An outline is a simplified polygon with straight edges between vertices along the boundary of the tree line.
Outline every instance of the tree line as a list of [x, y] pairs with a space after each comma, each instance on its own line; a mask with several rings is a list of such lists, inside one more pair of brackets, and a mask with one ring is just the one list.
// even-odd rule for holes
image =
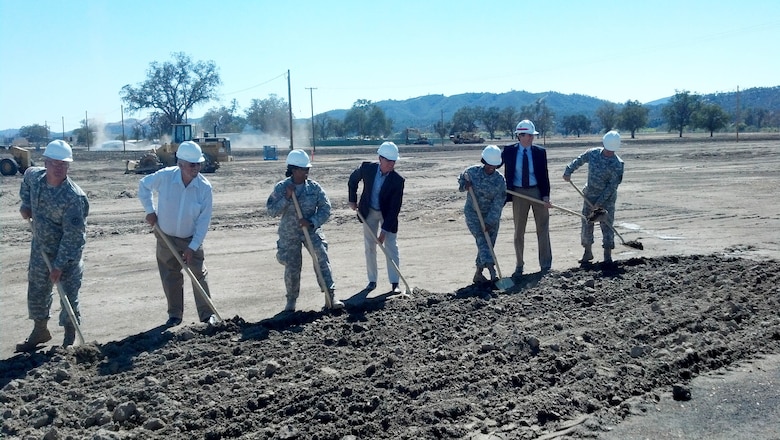
[[[635, 100], [628, 100], [622, 105], [607, 103], [596, 109], [593, 119], [583, 114], [562, 115], [559, 119], [542, 98], [518, 109], [511, 106], [501, 108], [497, 107], [465, 106], [458, 109], [448, 121], [441, 119], [433, 124], [432, 130], [442, 138], [459, 133], [485, 132], [491, 140], [505, 135], [511, 138], [518, 120], [531, 119], [542, 137], [557, 133], [577, 136], [619, 129], [629, 133], [633, 139], [637, 132], [650, 124], [650, 108]], [[170, 133], [172, 125], [182, 123], [193, 108], [218, 98], [217, 91], [222, 82], [214, 61], [194, 61], [186, 54], [177, 51], [169, 62], [150, 62], [146, 80], [134, 85], [124, 85], [119, 94], [130, 112], [149, 110], [148, 124], [138, 123], [130, 129], [134, 139], [154, 139]], [[701, 129], [712, 134], [738, 123], [741, 132], [751, 127], [759, 130], [769, 124], [780, 123], [780, 115], [765, 109], [748, 108], [740, 115], [730, 114], [717, 104], [705, 100], [702, 96], [684, 90], [678, 92], [661, 108], [660, 121], [652, 121], [654, 126], [664, 122], [670, 132], [677, 132], [681, 138], [685, 129]], [[271, 93], [266, 99], [252, 99], [249, 106], [242, 112], [235, 98], [229, 105], [209, 108], [199, 122], [204, 131], [239, 133], [249, 128], [271, 135], [284, 135], [290, 132], [289, 104], [283, 98]], [[393, 122], [377, 104], [369, 100], [358, 99], [341, 120], [324, 114], [314, 116], [309, 123], [310, 132], [318, 139], [356, 137], [362, 139], [384, 139], [393, 135]], [[35, 145], [51, 138], [48, 128], [36, 124], [19, 128], [19, 135]], [[81, 120], [82, 126], [72, 134], [78, 144], [94, 143], [95, 133], [86, 120]]]

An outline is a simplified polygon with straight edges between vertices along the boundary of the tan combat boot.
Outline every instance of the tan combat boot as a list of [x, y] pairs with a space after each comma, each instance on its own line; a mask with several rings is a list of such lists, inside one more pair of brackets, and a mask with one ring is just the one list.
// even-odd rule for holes
[[478, 266], [476, 267], [476, 271], [472, 280], [474, 284], [479, 284], [484, 283], [488, 281], [483, 274], [483, 266]]
[[34, 320], [34, 328], [33, 330], [25, 342], [16, 345], [16, 352], [22, 352], [35, 350], [38, 345], [46, 342], [52, 339], [51, 334], [47, 328], [48, 318], [46, 319], [38, 319]]
[[72, 323], [69, 323], [64, 326], [64, 335], [62, 347], [67, 347], [73, 345], [75, 341], [76, 332], [76, 328], [74, 327]]
[[582, 263], [586, 263], [590, 261], [594, 258], [592, 251], [592, 246], [590, 245], [586, 245], [588, 246], [584, 246], [584, 252], [582, 258], [577, 262]]

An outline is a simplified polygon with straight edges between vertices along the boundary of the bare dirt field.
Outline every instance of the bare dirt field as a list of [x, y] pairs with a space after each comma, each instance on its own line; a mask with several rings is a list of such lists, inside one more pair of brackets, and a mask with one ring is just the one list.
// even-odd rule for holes
[[[363, 160], [375, 160], [376, 147], [316, 150], [310, 177], [322, 184], [333, 204], [333, 216], [325, 226], [338, 296], [348, 304], [342, 312], [322, 313], [323, 300], [310, 264], [305, 266], [298, 313], [280, 314], [284, 304], [283, 267], [275, 261], [276, 219], [267, 216], [264, 204], [275, 183], [284, 177], [284, 151], [277, 161], [264, 161], [262, 151], [236, 149], [235, 161], [207, 176], [214, 186], [214, 218], [204, 246], [214, 304], [225, 321], [215, 326], [198, 324], [190, 289], [186, 288], [184, 325], [165, 330], [166, 308], [154, 257], [154, 242], [136, 195], [139, 176], [122, 174], [125, 159], [136, 159], [137, 153], [77, 152], [69, 175], [86, 191], [91, 201], [81, 303], [86, 346], [62, 350], [62, 328], [54, 327], [52, 344], [31, 355], [12, 352], [31, 330], [26, 308], [26, 278], [30, 233], [18, 213], [20, 176], [0, 178], [0, 389], [0, 438], [324, 439], [746, 438], [780, 438], [778, 394], [780, 341], [780, 270], [779, 137], [679, 138], [671, 136], [625, 140], [620, 154], [627, 166], [618, 197], [616, 227], [625, 241], [639, 240], [645, 249], [616, 245], [614, 266], [593, 265], [580, 268], [579, 218], [556, 209], [551, 212], [553, 271], [540, 275], [532, 221], [526, 239], [526, 275], [504, 293], [471, 284], [476, 247], [463, 218], [464, 193], [457, 192], [457, 173], [478, 162], [481, 146], [404, 147], [396, 168], [407, 180], [399, 233], [402, 272], [413, 291], [412, 299], [390, 299], [382, 262], [378, 290], [366, 295], [361, 227], [346, 202], [347, 175]], [[579, 211], [582, 198], [560, 177], [568, 161], [598, 142], [598, 137], [547, 144], [553, 203]], [[505, 208], [495, 253], [506, 277], [514, 270], [511, 209]], [[712, 396], [726, 382], [705, 382], [732, 375], [763, 385], [754, 391], [728, 389], [729, 403]], [[730, 406], [738, 396], [752, 409], [708, 422], [702, 411]], [[680, 422], [664, 415], [691, 409], [693, 421]], [[571, 179], [583, 187], [587, 170], [581, 169]], [[772, 408], [749, 405], [760, 398]], [[642, 419], [660, 430], [651, 432]]]

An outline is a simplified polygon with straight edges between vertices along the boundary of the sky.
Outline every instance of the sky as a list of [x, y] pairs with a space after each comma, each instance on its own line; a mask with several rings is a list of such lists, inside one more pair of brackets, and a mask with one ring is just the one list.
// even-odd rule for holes
[[272, 93], [287, 101], [289, 70], [292, 111], [297, 119], [336, 109], [348, 109], [358, 100], [402, 100], [427, 95], [453, 95], [475, 92], [503, 93], [515, 90], [586, 95], [619, 103], [634, 99], [644, 103], [673, 95], [679, 90], [702, 94], [780, 86], [780, 0], [705, 1], [691, 0], [550, 0], [535, 3], [523, 0], [445, 1], [260, 0], [182, 1], [138, 0], [0, 0], [0, 130], [35, 124], [48, 125], [54, 133], [79, 128], [84, 119], [106, 122], [145, 117], [150, 111], [124, 112], [119, 90], [126, 84], [137, 86], [145, 80], [150, 63], [171, 61], [173, 52], [183, 52], [196, 61], [214, 61], [222, 78], [218, 100], [195, 107], [189, 117], [198, 118], [211, 108], [226, 106], [235, 98], [242, 113], [254, 99], [267, 99]]

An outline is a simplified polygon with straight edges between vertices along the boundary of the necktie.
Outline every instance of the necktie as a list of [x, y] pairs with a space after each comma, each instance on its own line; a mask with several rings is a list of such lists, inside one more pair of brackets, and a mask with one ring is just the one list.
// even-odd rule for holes
[[530, 187], [529, 166], [529, 161], [528, 156], [524, 147], [523, 151], [522, 174], [522, 187]]

